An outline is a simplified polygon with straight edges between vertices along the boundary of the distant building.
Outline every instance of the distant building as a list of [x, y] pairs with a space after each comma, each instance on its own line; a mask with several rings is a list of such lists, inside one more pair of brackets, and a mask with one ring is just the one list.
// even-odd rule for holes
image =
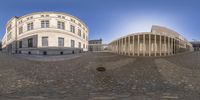
[[97, 39], [99, 40], [89, 40], [89, 49], [88, 47], [89, 51], [103, 51], [102, 39]]
[[194, 51], [200, 51], [200, 41], [194, 41], [190, 43], [193, 45]]

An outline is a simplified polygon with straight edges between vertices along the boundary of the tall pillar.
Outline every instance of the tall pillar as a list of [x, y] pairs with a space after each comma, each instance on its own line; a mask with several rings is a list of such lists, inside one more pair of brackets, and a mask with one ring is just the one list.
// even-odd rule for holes
[[117, 39], [117, 52], [119, 55], [119, 43]]
[[139, 37], [140, 37], [138, 33], [138, 56], [141, 54], [139, 54], [140, 52], [140, 44], [139, 46], [140, 42], [140, 38]]
[[142, 47], [143, 51], [143, 56], [145, 56], [145, 51], [146, 53], [145, 48], [145, 34], [143, 34], [143, 49]]
[[157, 40], [156, 35], [155, 33], [154, 44], [154, 55], [156, 56], [157, 49], [156, 51], [157, 48], [157, 44], [156, 46], [157, 42], [156, 44]]
[[122, 41], [123, 40], [119, 39], [119, 44], [120, 50], [119, 48], [120, 54], [121, 56], [122, 52]]
[[173, 56], [175, 54], [175, 50], [174, 47], [175, 47], [174, 44], [175, 46], [174, 39], [173, 37], [172, 40], [172, 46], [173, 52], [172, 50]]
[[131, 36], [129, 36], [128, 39], [129, 40], [128, 43], [128, 54], [130, 57], [130, 51], [131, 47], [130, 43], [131, 45]]
[[120, 38], [118, 41], [118, 54], [120, 54]]
[[121, 39], [119, 39], [119, 54], [121, 54]]
[[162, 37], [160, 33], [160, 37], [159, 50], [160, 56], [162, 56], [162, 52], [161, 54], [162, 50]]
[[174, 54], [176, 54], [176, 47], [177, 43], [176, 45], [176, 40], [174, 38]]
[[168, 37], [167, 36], [168, 40], [168, 47], [167, 45], [168, 51], [168, 55], [170, 55], [170, 38]]
[[117, 53], [117, 41], [115, 41], [115, 53]]
[[164, 56], [166, 56], [166, 36], [164, 36]]
[[125, 56], [127, 53], [127, 37], [125, 37]]
[[134, 39], [135, 41], [135, 36], [133, 34], [133, 43], [132, 41], [133, 45], [132, 49], [133, 57], [135, 54], [135, 43]]
[[149, 34], [149, 56], [151, 56], [151, 34]]
[[170, 42], [171, 46], [171, 55], [173, 55], [173, 40], [174, 39], [170, 38], [171, 42], [170, 40], [171, 44]]
[[124, 44], [124, 39], [122, 37], [122, 56], [124, 53], [124, 47], [123, 42]]

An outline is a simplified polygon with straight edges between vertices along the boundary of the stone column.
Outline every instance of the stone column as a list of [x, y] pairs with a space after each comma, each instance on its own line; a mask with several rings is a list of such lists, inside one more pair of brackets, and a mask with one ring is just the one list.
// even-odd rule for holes
[[157, 44], [156, 46], [157, 42], [156, 44], [157, 40], [156, 35], [155, 33], [154, 44], [154, 54], [156, 57], [156, 51], [157, 53], [156, 48], [157, 50]]
[[145, 56], [145, 51], [146, 53], [145, 46], [145, 34], [143, 34], [143, 56]]
[[120, 54], [120, 38], [118, 41], [118, 54]]
[[115, 42], [115, 53], [117, 53], [117, 42], [115, 40], [114, 44]]
[[123, 37], [123, 56], [125, 53], [125, 39]]
[[140, 42], [140, 37], [138, 33], [138, 57], [140, 54], [139, 55], [140, 51], [140, 44], [139, 46]]
[[133, 34], [133, 43], [132, 41], [133, 45], [132, 49], [133, 57], [135, 54], [135, 44], [134, 39], [135, 41], [135, 36]]
[[131, 47], [130, 44], [131, 36], [129, 36], [128, 39], [128, 54], [130, 57], [130, 51]]
[[119, 53], [119, 45], [118, 44], [119, 44], [117, 39], [117, 53], [118, 55]]
[[151, 56], [151, 34], [149, 34], [149, 56]]
[[119, 54], [121, 54], [121, 39], [119, 39]]
[[164, 36], [164, 56], [166, 56], [166, 36]]
[[120, 47], [119, 45], [120, 49], [120, 53], [121, 55], [122, 48], [121, 44], [122, 40], [120, 39], [119, 38], [119, 43]]
[[123, 54], [123, 38], [121, 38], [121, 54]]
[[174, 54], [176, 54], [176, 47], [177, 43], [176, 45], [176, 39], [174, 39]]
[[170, 42], [171, 46], [171, 55], [173, 55], [173, 40], [170, 36], [170, 38], [171, 42], [170, 40], [171, 44]]
[[125, 37], [125, 56], [127, 53], [127, 37]]
[[168, 51], [168, 55], [170, 55], [170, 38], [168, 37], [167, 36], [168, 40], [168, 47], [167, 45]]
[[162, 56], [162, 52], [161, 54], [162, 50], [162, 35], [160, 33], [160, 41], [159, 45], [160, 44], [159, 48], [160, 50], [159, 49], [160, 56]]

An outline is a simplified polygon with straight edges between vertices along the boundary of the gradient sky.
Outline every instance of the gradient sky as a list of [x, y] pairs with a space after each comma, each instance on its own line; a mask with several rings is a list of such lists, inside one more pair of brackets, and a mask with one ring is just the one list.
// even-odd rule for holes
[[46, 11], [55, 11], [68, 13], [77, 17], [86, 23], [90, 30], [89, 35], [89, 39], [96, 39], [103, 38], [104, 43], [108, 43], [115, 39], [128, 34], [138, 32], [149, 32], [152, 25], [158, 25], [167, 27], [176, 31], [180, 33], [189, 40], [195, 39], [200, 41], [200, 0], [1, 0], [0, 5], [0, 38], [2, 38], [5, 32], [5, 27], [4, 29], [6, 23], [11, 17], [16, 16], [21, 16], [28, 13]]

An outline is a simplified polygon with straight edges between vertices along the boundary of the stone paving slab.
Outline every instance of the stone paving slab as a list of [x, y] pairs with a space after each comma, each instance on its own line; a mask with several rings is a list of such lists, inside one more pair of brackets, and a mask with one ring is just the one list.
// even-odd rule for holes
[[[92, 99], [115, 100], [199, 100], [200, 96], [199, 84], [200, 82], [200, 74], [199, 76], [200, 68], [199, 64], [200, 62], [200, 57], [199, 52], [185, 54], [167, 57], [151, 57], [136, 57], [122, 56], [109, 53], [88, 53], [72, 59], [67, 59], [59, 61], [42, 62], [42, 61], [27, 60], [23, 58], [18, 58], [17, 56], [7, 55], [0, 53], [0, 100], [88, 100]], [[98, 67], [105, 67], [107, 71], [103, 72], [99, 72], [95, 69]]]

